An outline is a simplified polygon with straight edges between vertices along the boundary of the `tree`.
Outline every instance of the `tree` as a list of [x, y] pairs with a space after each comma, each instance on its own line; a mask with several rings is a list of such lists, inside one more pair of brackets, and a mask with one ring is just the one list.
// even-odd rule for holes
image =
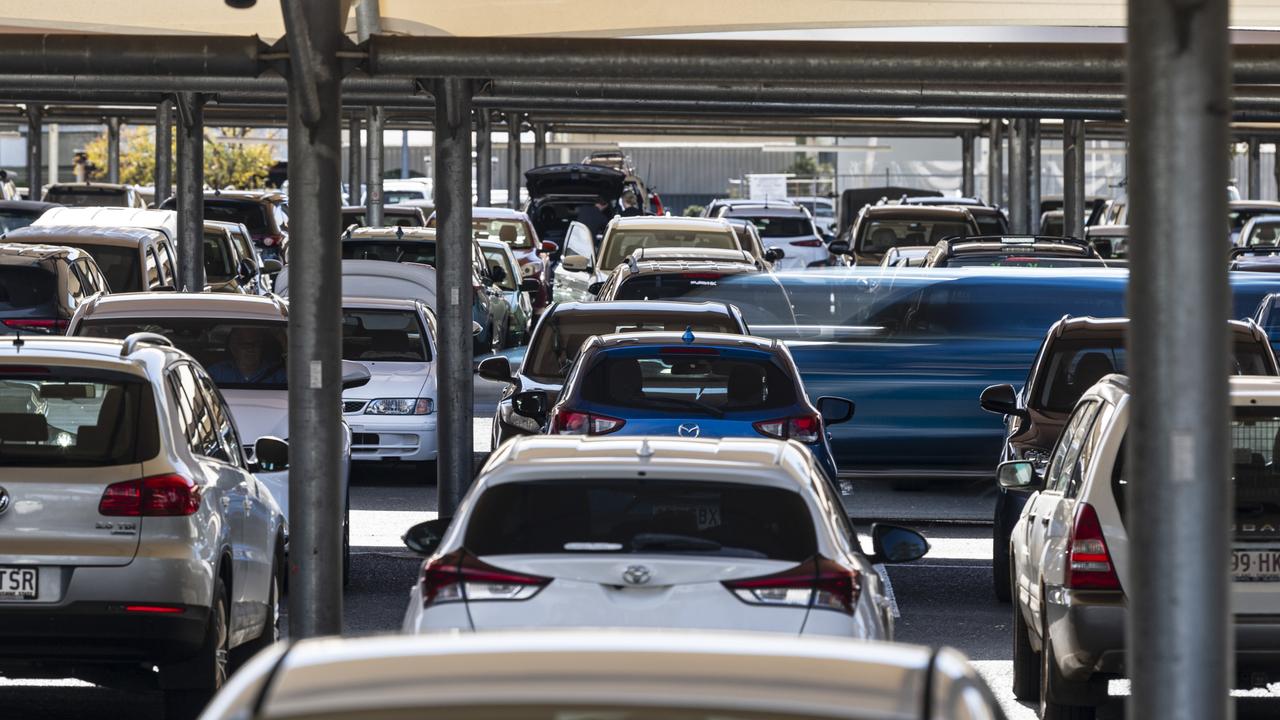
[[[270, 146], [252, 141], [248, 136], [248, 128], [224, 128], [220, 131], [229, 141], [221, 142], [204, 136], [204, 177], [206, 185], [213, 188], [257, 189], [264, 186], [269, 170], [274, 163]], [[122, 128], [120, 154], [120, 182], [126, 184], [151, 185], [154, 181], [156, 163], [153, 129], [144, 125]], [[86, 146], [89, 162], [94, 170], [92, 180], [105, 180], [107, 164], [107, 136], [105, 132]], [[176, 157], [176, 146], [172, 151]]]

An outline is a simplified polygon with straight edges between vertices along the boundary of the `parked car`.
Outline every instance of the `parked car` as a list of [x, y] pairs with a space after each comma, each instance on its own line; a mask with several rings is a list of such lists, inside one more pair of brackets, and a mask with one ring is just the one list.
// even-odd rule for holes
[[966, 209], [959, 207], [932, 207], [913, 205], [884, 205], [867, 205], [858, 215], [846, 236], [841, 237], [847, 241], [857, 265], [878, 265], [889, 248], [903, 246], [934, 246], [941, 240], [954, 237], [978, 236], [982, 234], [974, 218]]
[[816, 196], [794, 196], [787, 199], [793, 203], [808, 210], [825, 239], [832, 238], [837, 234], [836, 201], [834, 197]]
[[[289, 439], [287, 354], [288, 307], [280, 298], [204, 293], [153, 294], [153, 292], [109, 296], [83, 305], [72, 320], [68, 335], [96, 338], [123, 338], [140, 331], [162, 336], [201, 365], [226, 400], [235, 427], [244, 438], [267, 436]], [[273, 467], [256, 475], [269, 489], [286, 518], [289, 512], [288, 471]], [[344, 424], [341, 470], [341, 490], [346, 497], [351, 450], [351, 432]], [[344, 367], [343, 388], [357, 387], [369, 381], [369, 374], [361, 368], [357, 373]], [[344, 579], [349, 565], [349, 524], [344, 510], [343, 537]], [[257, 458], [253, 444], [243, 446], [245, 458], [252, 462]]]
[[1268, 246], [1257, 245], [1250, 247], [1240, 247], [1232, 248], [1229, 256], [1228, 271], [1258, 272], [1280, 272], [1280, 246]]
[[55, 183], [47, 186], [41, 199], [45, 202], [71, 206], [93, 206], [145, 208], [146, 203], [133, 187], [127, 185], [93, 182], [81, 183]]
[[[402, 204], [409, 201], [431, 202], [433, 198], [433, 179], [424, 177], [383, 180], [383, 200], [384, 206]], [[366, 202], [366, 198], [362, 196], [361, 203]], [[428, 211], [425, 215], [430, 215]]]
[[719, 198], [711, 201], [704, 208], [702, 217], [715, 218], [722, 217], [727, 211], [736, 207], [760, 206], [781, 208], [786, 207], [797, 207], [797, 205], [789, 199], [774, 199], [764, 200], [744, 198]]
[[656, 300], [685, 296], [691, 286], [704, 287], [717, 285], [724, 277], [762, 271], [746, 251], [698, 249], [695, 254], [684, 248], [653, 248], [636, 250], [626, 262], [618, 266], [599, 287], [593, 286], [587, 289], [599, 300]]
[[785, 251], [781, 248], [772, 245], [766, 249], [756, 225], [749, 218], [735, 217], [725, 218], [732, 227], [743, 250], [751, 254], [754, 262], [763, 270], [770, 271], [774, 269], [774, 263], [785, 257]]
[[193, 718], [231, 672], [229, 653], [249, 655], [278, 639], [286, 521], [272, 494], [253, 475], [259, 464], [244, 457], [241, 446], [252, 437], [259, 462], [287, 465], [287, 444], [273, 437], [240, 436], [222, 395], [199, 365], [158, 336], [135, 334], [123, 340], [26, 339], [0, 342], [0, 387], [35, 388], [44, 404], [42, 410], [3, 415], [0, 434], [5, 450], [5, 500], [19, 510], [0, 514], [0, 636], [0, 671], [7, 677], [71, 677], [126, 689], [160, 686], [168, 718]]
[[[309, 640], [274, 648], [237, 673], [209, 708], [204, 720], [295, 717], [321, 707], [331, 720], [365, 720], [398, 712], [421, 718], [442, 713], [468, 715], [479, 713], [518, 720], [538, 720], [578, 714], [586, 707], [618, 718], [704, 720], [753, 716], [764, 706], [776, 717], [841, 720], [1003, 720], [1004, 715], [983, 679], [956, 650], [876, 642], [851, 642], [834, 639], [767, 637], [751, 633], [705, 633], [609, 630], [605, 631], [555, 631]], [[495, 677], [507, 678], [495, 693]]]
[[922, 267], [1107, 267], [1092, 246], [1081, 240], [1059, 236], [1016, 236], [985, 236], [940, 240], [925, 257]]
[[[526, 212], [506, 208], [490, 207], [472, 207], [473, 236], [477, 239], [497, 239], [507, 244], [511, 249], [519, 263], [522, 278], [536, 278], [540, 288], [530, 298], [535, 312], [539, 312], [549, 304], [551, 297], [549, 264], [550, 256], [558, 257], [560, 248], [556, 243], [540, 240]], [[435, 227], [437, 216], [433, 212], [426, 223], [428, 227]]]
[[[250, 232], [262, 258], [285, 262], [285, 250], [288, 240], [288, 204], [286, 195], [276, 191], [216, 191], [205, 193], [203, 201], [205, 219], [243, 224]], [[176, 197], [169, 197], [158, 206], [163, 209], [177, 210]]]
[[584, 342], [592, 336], [622, 332], [679, 332], [683, 331], [748, 334], [747, 327], [737, 309], [723, 303], [704, 303], [648, 301], [644, 302], [601, 302], [553, 304], [540, 318], [531, 335], [529, 347], [518, 371], [513, 370], [509, 358], [500, 355], [482, 360], [476, 368], [481, 378], [506, 384], [496, 408], [493, 424], [492, 444], [495, 448], [513, 436], [542, 433], [542, 424], [512, 411], [512, 395], [522, 391], [543, 390], [551, 400], [558, 396], [565, 377]]
[[1240, 247], [1271, 246], [1280, 245], [1280, 214], [1273, 214], [1269, 215], [1256, 215], [1250, 218], [1243, 226], [1239, 235], [1239, 243]]
[[799, 207], [794, 208], [738, 205], [724, 210], [719, 217], [726, 218], [744, 218], [750, 220], [757, 228], [763, 242], [783, 250], [785, 255], [773, 262], [775, 269], [781, 270], [828, 266], [841, 263], [847, 251], [829, 252], [827, 245], [808, 211]]
[[1085, 227], [1085, 239], [1103, 259], [1128, 259], [1128, 243], [1129, 229], [1127, 225], [1093, 225]]
[[437, 354], [434, 312], [420, 300], [404, 298], [377, 298], [348, 296], [343, 299], [342, 354], [344, 360], [360, 363], [371, 373], [369, 384], [344, 391], [342, 413], [352, 433], [352, 462], [428, 462], [436, 459], [438, 449], [436, 410], [438, 397], [435, 361]]
[[1065, 236], [1065, 215], [1063, 210], [1050, 210], [1041, 213], [1038, 224], [1038, 235], [1047, 236]]
[[[982, 391], [979, 403], [983, 410], [1002, 416], [1005, 426], [1005, 440], [996, 461], [1025, 460], [1032, 462], [1038, 473], [1045, 470], [1052, 447], [1078, 399], [1104, 375], [1126, 372], [1127, 353], [1125, 349], [1129, 325], [1128, 318], [1067, 317], [1057, 321], [1049, 330], [1020, 388], [1010, 384], [993, 385]], [[1009, 575], [1001, 571], [1008, 565], [1010, 534], [1025, 504], [1027, 494], [999, 486], [993, 524], [993, 577], [995, 594], [1002, 602], [1010, 599]], [[1256, 323], [1232, 321], [1230, 325], [1233, 347], [1233, 374], [1252, 375], [1280, 375], [1275, 356], [1262, 329]]]
[[1254, 217], [1280, 214], [1280, 202], [1255, 200], [1235, 200], [1229, 202], [1229, 225], [1231, 246], [1238, 246], [1243, 244], [1242, 231], [1245, 225]]
[[[483, 467], [452, 517], [429, 521], [406, 532], [406, 545], [427, 558], [410, 596], [403, 627], [405, 633], [508, 630], [526, 628], [628, 627], [758, 631], [866, 639], [892, 639], [894, 618], [883, 581], [872, 564], [911, 561], [926, 555], [929, 543], [916, 531], [889, 525], [872, 525], [873, 553], [865, 555], [838, 496], [832, 493], [810, 451], [799, 442], [736, 438], [718, 440], [641, 436], [624, 438], [523, 437], [501, 447]], [[564, 458], [573, 458], [573, 477], [565, 477]]]
[[0, 237], [2, 242], [67, 246], [83, 250], [92, 256], [105, 276], [113, 292], [138, 292], [146, 290], [173, 290], [177, 285], [176, 252], [166, 234], [158, 230], [132, 227], [108, 228], [85, 226], [32, 225], [9, 232]]
[[[387, 205], [382, 208], [383, 218], [382, 227], [392, 227], [396, 226], [415, 227], [427, 226], [426, 216], [423, 212], [422, 208], [409, 205]], [[342, 210], [341, 227], [346, 230], [353, 227], [369, 227], [366, 217], [366, 207], [362, 205], [344, 206]]]
[[[1107, 694], [1108, 680], [1128, 674], [1124, 628], [1129, 611], [1143, 612], [1127, 601], [1134, 565], [1145, 560], [1131, 553], [1129, 529], [1151, 511], [1127, 497], [1132, 478], [1126, 465], [1124, 448], [1130, 421], [1131, 387], [1125, 376], [1108, 375], [1083, 395], [1067, 420], [1042, 477], [1027, 460], [1002, 464], [999, 471], [1001, 485], [1032, 494], [1012, 534], [1010, 570], [1015, 586], [1013, 689], [1017, 699], [1040, 703], [1041, 718], [1088, 717]], [[1230, 616], [1234, 632], [1229, 644], [1235, 651], [1233, 682], [1244, 687], [1263, 686], [1280, 678], [1280, 648], [1275, 641], [1280, 630], [1280, 558], [1275, 548], [1280, 538], [1280, 513], [1274, 501], [1280, 424], [1280, 379], [1273, 377], [1231, 377], [1230, 472], [1209, 480], [1233, 485], [1230, 556], [1221, 558], [1230, 571]]]
[[995, 236], [1008, 234], [1010, 230], [1007, 217], [1001, 209], [985, 202], [979, 198], [969, 197], [940, 197], [918, 196], [901, 198], [900, 203], [904, 205], [931, 207], [942, 207], [949, 206], [960, 207], [968, 211], [975, 221], [982, 235]]
[[487, 272], [495, 290], [501, 293], [510, 310], [499, 335], [499, 347], [503, 348], [526, 344], [528, 340], [533, 314], [531, 295], [537, 292], [542, 284], [535, 278], [523, 278], [520, 273], [519, 264], [507, 243], [494, 239], [482, 239], [476, 241], [487, 265]]
[[90, 299], [110, 292], [108, 281], [88, 253], [79, 249], [59, 246], [0, 243], [0, 333], [64, 334], [77, 308]]
[[207, 232], [212, 229], [220, 229], [225, 231], [241, 260], [241, 270], [242, 284], [246, 292], [252, 294], [265, 295], [272, 291], [273, 284], [272, 277], [283, 269], [283, 265], [279, 260], [262, 258], [260, 251], [253, 241], [252, 235], [243, 224], [219, 221], [206, 220], [204, 224]]
[[593, 204], [597, 198], [603, 197], [611, 203], [610, 212], [618, 213], [617, 202], [623, 191], [627, 175], [620, 171], [602, 166], [583, 164], [559, 164], [533, 168], [525, 172], [529, 200], [523, 209], [531, 220], [539, 239], [555, 242], [567, 254], [567, 240], [570, 224], [575, 221], [579, 209]]
[[61, 206], [56, 203], [22, 200], [2, 200], [0, 204], [0, 233], [8, 232], [31, 224], [49, 210]]

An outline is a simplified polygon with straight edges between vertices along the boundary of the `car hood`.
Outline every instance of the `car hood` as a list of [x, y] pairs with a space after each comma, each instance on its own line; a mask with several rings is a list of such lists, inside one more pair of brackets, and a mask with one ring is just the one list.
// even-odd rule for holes
[[222, 393], [229, 406], [242, 443], [252, 446], [261, 436], [269, 435], [288, 440], [288, 390], [265, 390], [223, 389]]
[[432, 373], [432, 363], [422, 363], [374, 361], [358, 361], [371, 372], [371, 380], [363, 386], [344, 391], [342, 398], [352, 400], [368, 400], [380, 398], [399, 398], [422, 397], [422, 392]]
[[582, 164], [558, 164], [529, 169], [525, 174], [527, 190], [531, 198], [552, 195], [598, 195], [611, 199], [615, 199], [621, 196], [626, 174], [607, 167]]

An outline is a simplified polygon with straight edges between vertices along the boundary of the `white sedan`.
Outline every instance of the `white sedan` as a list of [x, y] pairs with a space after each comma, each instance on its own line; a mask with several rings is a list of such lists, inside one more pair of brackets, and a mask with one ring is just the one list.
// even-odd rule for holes
[[[909, 562], [926, 554], [928, 543], [915, 531], [886, 525], [872, 526], [875, 554], [866, 557], [842, 507], [805, 446], [793, 441], [651, 437], [534, 436], [517, 438], [497, 449], [459, 506], [457, 516], [416, 525], [404, 538], [408, 547], [428, 556], [410, 598], [403, 628], [407, 633], [547, 627], [654, 627], [769, 631], [792, 634], [892, 639], [893, 605], [873, 562]], [[566, 473], [565, 458], [573, 458], [572, 473]]]

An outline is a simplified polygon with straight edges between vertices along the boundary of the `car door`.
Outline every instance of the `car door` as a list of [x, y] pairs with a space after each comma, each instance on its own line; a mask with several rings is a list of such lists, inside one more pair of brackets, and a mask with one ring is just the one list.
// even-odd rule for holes
[[[590, 231], [581, 223], [571, 222], [565, 237], [565, 246], [561, 255], [562, 259], [555, 269], [553, 299], [557, 302], [574, 302], [588, 299], [587, 287], [593, 282], [595, 274], [595, 260], [594, 245]], [[569, 271], [564, 269], [563, 259], [570, 256], [582, 256], [588, 258], [588, 271]]]

